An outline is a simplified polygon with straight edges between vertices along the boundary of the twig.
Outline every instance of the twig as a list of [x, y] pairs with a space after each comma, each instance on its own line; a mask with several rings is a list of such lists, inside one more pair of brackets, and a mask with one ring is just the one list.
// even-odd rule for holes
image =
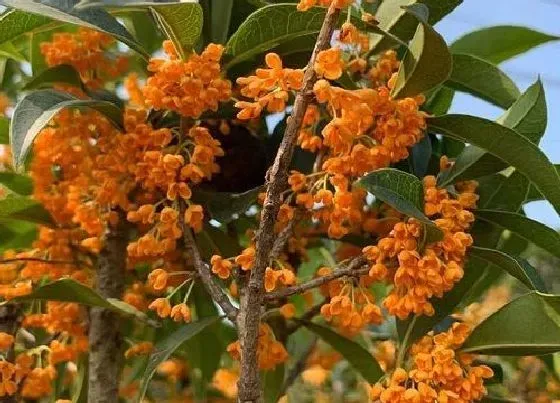
[[306, 364], [309, 357], [313, 351], [317, 343], [317, 338], [313, 336], [313, 338], [300, 357], [288, 373], [288, 374], [283, 383], [278, 396], [282, 396], [285, 395], [288, 389], [295, 381], [299, 376], [304, 369]]
[[364, 256], [355, 257], [348, 265], [337, 269], [327, 275], [315, 278], [299, 285], [294, 286], [279, 290], [279, 291], [266, 294], [265, 297], [267, 300], [271, 300], [288, 297], [292, 295], [299, 294], [311, 289], [315, 288], [341, 277], [351, 275], [361, 275], [367, 273], [370, 267], [362, 267], [367, 262]]
[[279, 257], [286, 244], [293, 233], [296, 221], [299, 217], [298, 218], [299, 214], [294, 214], [294, 218], [288, 222], [287, 226], [279, 233], [275, 241], [270, 254], [270, 259], [275, 259]]
[[219, 305], [229, 319], [235, 323], [235, 321], [237, 314], [237, 310], [232, 304], [228, 297], [222, 289], [216, 282], [210, 270], [210, 268], [202, 259], [190, 228], [184, 221], [184, 214], [185, 208], [184, 203], [181, 203], [181, 210], [179, 216], [182, 228], [184, 245], [190, 256], [193, 260], [193, 264], [205, 287], [214, 301]]
[[281, 195], [287, 184], [288, 171], [295, 146], [298, 133], [302, 125], [304, 115], [313, 93], [312, 90], [317, 78], [314, 70], [314, 66], [318, 53], [328, 48], [333, 33], [341, 10], [336, 9], [333, 1], [327, 12], [312, 54], [305, 71], [302, 88], [296, 96], [292, 113], [288, 119], [284, 135], [273, 164], [267, 173], [267, 190], [256, 240], [256, 250], [255, 263], [251, 271], [249, 280], [245, 290], [241, 293], [240, 310], [237, 322], [241, 351], [241, 362], [238, 401], [242, 403], [255, 403], [262, 399], [257, 360], [258, 333], [263, 299], [263, 285], [265, 270], [269, 261], [274, 242], [274, 225], [281, 201]]

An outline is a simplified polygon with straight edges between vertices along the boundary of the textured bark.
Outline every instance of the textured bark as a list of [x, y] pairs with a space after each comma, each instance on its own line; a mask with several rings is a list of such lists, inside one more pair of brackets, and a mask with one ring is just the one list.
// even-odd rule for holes
[[[118, 403], [118, 390], [123, 361], [123, 338], [120, 328], [120, 319], [119, 315], [106, 309], [98, 308], [90, 308], [89, 343], [90, 344], [89, 367], [88, 401], [98, 403]], [[97, 290], [104, 298], [121, 298], [124, 290], [124, 281], [126, 266], [126, 257], [127, 237], [125, 216], [121, 214], [117, 228], [111, 229], [107, 235], [104, 249], [100, 252], [96, 278]]]
[[237, 317], [237, 323], [241, 352], [241, 359], [240, 378], [238, 384], [238, 401], [242, 403], [254, 403], [262, 401], [262, 391], [259, 378], [257, 350], [258, 340], [258, 335], [263, 299], [263, 283], [265, 270], [269, 262], [275, 239], [274, 226], [281, 202], [281, 195], [287, 185], [288, 172], [296, 142], [297, 136], [302, 124], [304, 115], [312, 96], [312, 90], [317, 78], [313, 68], [319, 52], [328, 48], [340, 11], [331, 6], [328, 10], [311, 57], [305, 71], [303, 82], [303, 87], [296, 97], [292, 114], [288, 119], [286, 129], [273, 164], [267, 173], [267, 189], [260, 223], [256, 239], [256, 249], [255, 264], [251, 271], [248, 283], [241, 293], [239, 313]]
[[[0, 332], [6, 333], [11, 335], [15, 337], [19, 327], [20, 323], [20, 313], [19, 306], [14, 304], [8, 304], [0, 307]], [[0, 403], [15, 403], [19, 398], [15, 395], [13, 396], [7, 396], [0, 398]], [[8, 360], [6, 361], [14, 362], [14, 352], [13, 348], [8, 351], [5, 358]]]

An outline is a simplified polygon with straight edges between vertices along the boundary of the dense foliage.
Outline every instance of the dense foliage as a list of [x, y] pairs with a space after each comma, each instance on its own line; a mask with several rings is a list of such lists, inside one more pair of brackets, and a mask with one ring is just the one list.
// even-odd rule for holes
[[[4, 401], [95, 402], [140, 401], [339, 402], [397, 402], [552, 401], [559, 397], [560, 299], [555, 273], [560, 251], [560, 234], [525, 215], [523, 208], [529, 201], [546, 200], [560, 213], [560, 174], [538, 146], [548, 123], [545, 93], [540, 79], [522, 93], [497, 64], [556, 38], [527, 28], [504, 26], [480, 29], [448, 45], [432, 26], [460, 5], [461, 0], [302, 0], [288, 4], [270, 0], [207, 0], [180, 2], [89, 0], [5, 0], [0, 22], [1, 119], [0, 134], [0, 396]], [[447, 114], [457, 90], [502, 107], [503, 115], [495, 121], [467, 115]]]

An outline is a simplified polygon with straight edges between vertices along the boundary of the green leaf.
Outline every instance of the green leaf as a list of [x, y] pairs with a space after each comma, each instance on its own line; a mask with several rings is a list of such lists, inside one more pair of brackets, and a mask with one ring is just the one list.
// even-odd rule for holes
[[350, 364], [357, 371], [363, 376], [366, 381], [372, 384], [377, 382], [384, 374], [379, 364], [372, 355], [372, 354], [365, 349], [360, 345], [326, 327], [310, 322], [301, 322], [306, 328], [322, 339], [341, 354]]
[[27, 197], [11, 195], [0, 200], [0, 219], [4, 220], [7, 219], [26, 221], [48, 226], [52, 226], [54, 223], [53, 219], [40, 203]]
[[210, 0], [211, 6], [211, 42], [216, 43], [225, 44], [227, 41], [228, 34], [232, 12], [234, 5], [234, 0]]
[[173, 4], [164, 4], [153, 3], [150, 7], [155, 18], [167, 37], [172, 40], [178, 52], [183, 58], [190, 53], [192, 47], [197, 41], [200, 36], [202, 30], [203, 18], [202, 7], [198, 4], [189, 3]]
[[495, 355], [540, 355], [560, 351], [560, 296], [531, 292], [520, 297], [507, 304], [476, 327], [462, 346], [461, 351], [465, 352]]
[[410, 158], [413, 171], [415, 175], [419, 178], [423, 178], [427, 173], [431, 157], [432, 157], [432, 146], [431, 141], [428, 135], [425, 135], [417, 144], [412, 147], [410, 154]]
[[67, 93], [53, 90], [39, 90], [28, 94], [18, 102], [14, 110], [10, 133], [10, 140], [14, 161], [14, 166], [20, 166], [24, 161], [35, 138], [38, 134], [61, 109], [68, 108], [76, 108], [87, 107], [98, 111], [106, 116], [116, 127], [120, 128], [123, 126], [122, 119], [122, 111], [115, 105], [109, 102], [92, 99], [79, 99]]
[[[421, 3], [429, 8], [429, 16], [428, 23], [433, 25], [455, 9], [458, 5], [462, 3], [462, 0], [392, 0], [381, 2], [375, 16], [379, 22], [379, 27], [385, 31], [387, 31], [406, 42], [412, 38], [417, 28], [417, 19], [413, 16], [405, 11], [403, 7]], [[370, 43], [374, 52], [377, 53], [392, 46], [393, 43], [390, 38], [379, 35], [373, 37]]]
[[453, 54], [453, 68], [446, 85], [456, 90], [465, 92], [503, 108], [509, 108], [521, 94], [515, 83], [504, 73], [494, 65], [486, 61], [471, 55], [465, 54]]
[[469, 249], [469, 255], [476, 257], [500, 268], [519, 280], [530, 289], [539, 291], [546, 292], [545, 286], [542, 280], [534, 268], [528, 262], [523, 259], [511, 256], [501, 251], [474, 246]]
[[457, 40], [450, 47], [453, 53], [465, 53], [477, 56], [492, 63], [497, 64], [514, 57], [547, 42], [559, 39], [557, 36], [550, 35], [536, 31], [530, 28], [518, 26], [493, 26], [468, 33]]
[[421, 181], [413, 175], [393, 168], [384, 168], [370, 173], [361, 178], [356, 184], [364, 188], [378, 198], [402, 213], [408, 216], [415, 218], [424, 224], [427, 234], [427, 242], [430, 243], [442, 239], [443, 235], [441, 231], [424, 214], [424, 210], [423, 206], [424, 196], [423, 186]]
[[9, 135], [10, 121], [7, 117], [3, 116], [0, 116], [0, 144], [9, 144]]
[[29, 13], [17, 10], [9, 10], [0, 15], [0, 43], [4, 43], [16, 38], [21, 35], [32, 31], [50, 24], [52, 20], [46, 16]]
[[37, 238], [37, 225], [33, 223], [15, 220], [3, 220], [0, 224], [0, 252], [12, 249], [13, 250], [29, 249]]
[[30, 195], [33, 191], [33, 183], [30, 177], [12, 172], [0, 172], [0, 184], [4, 186], [12, 191], [21, 195]]
[[285, 365], [281, 364], [276, 366], [273, 370], [268, 371], [264, 371], [261, 376], [263, 379], [264, 386], [263, 390], [264, 394], [264, 403], [277, 403], [280, 397], [279, 395], [284, 381], [285, 371]]
[[530, 178], [539, 191], [549, 200], [556, 210], [560, 212], [560, 176], [545, 154], [527, 138], [508, 128], [495, 123], [486, 119], [465, 115], [445, 115], [440, 117], [428, 118], [428, 124], [431, 130], [444, 135], [470, 143], [484, 149], [515, 168], [524, 175]]
[[403, 98], [417, 95], [436, 87], [448, 79], [452, 71], [452, 58], [444, 39], [429, 25], [422, 21], [420, 22], [399, 69], [396, 82], [391, 94], [395, 98]]
[[[147, 59], [149, 56], [143, 48], [132, 36], [118, 20], [103, 9], [96, 8], [80, 10], [74, 7], [78, 2], [75, 0], [52, 0], [45, 4], [45, 2], [41, 3], [31, 0], [3, 0], [2, 4], [12, 8], [41, 16], [40, 19], [35, 20], [35, 18], [27, 17], [27, 21], [22, 21], [23, 17], [16, 15], [17, 19], [17, 23], [16, 29], [17, 35], [5, 35], [8, 37], [13, 37], [37, 28], [39, 26], [46, 25], [45, 17], [64, 22], [78, 25], [94, 29], [109, 34], [124, 43]], [[2, 20], [1, 25], [6, 25]], [[1, 31], [0, 38], [3, 38]], [[27, 30], [23, 30], [24, 26]], [[14, 16], [9, 17], [14, 19]]]
[[120, 300], [112, 298], [105, 298], [89, 287], [68, 278], [57, 280], [37, 288], [30, 294], [12, 299], [10, 302], [21, 302], [37, 300], [71, 302], [88, 306], [104, 308], [125, 316], [132, 316], [141, 321], [156, 325], [158, 324], [148, 319], [147, 315], [128, 304]]
[[83, 86], [79, 73], [72, 66], [63, 64], [47, 69], [32, 77], [30, 81], [27, 82], [23, 88], [23, 90], [28, 90], [42, 88], [56, 84], [62, 83], [64, 84], [68, 84], [81, 89]]
[[207, 327], [218, 321], [220, 317], [208, 317], [193, 323], [186, 324], [182, 326], [163, 340], [157, 343], [153, 352], [150, 356], [146, 369], [142, 378], [142, 382], [139, 393], [136, 400], [138, 403], [142, 401], [146, 392], [150, 381], [159, 365], [166, 360], [184, 343], [202, 331]]
[[424, 109], [432, 114], [436, 116], [442, 115], [447, 113], [452, 104], [454, 96], [455, 91], [447, 87], [443, 86], [433, 92], [433, 94], [427, 98], [426, 102], [424, 105]]
[[539, 222], [533, 220], [523, 215], [512, 212], [493, 210], [476, 210], [476, 215], [477, 219], [481, 219], [506, 229], [531, 242], [555, 256], [560, 258], [560, 234], [556, 231]]
[[88, 389], [88, 383], [89, 377], [88, 373], [89, 367], [88, 358], [87, 354], [85, 357], [82, 355], [78, 362], [78, 374], [73, 384], [71, 396], [72, 396], [72, 403], [87, 403]]
[[210, 214], [210, 217], [222, 223], [227, 223], [233, 220], [233, 215], [245, 212], [251, 205], [255, 203], [258, 195], [263, 189], [261, 186], [241, 193], [216, 192], [201, 190], [196, 191], [193, 195], [193, 200], [194, 202], [203, 204], [206, 209]]

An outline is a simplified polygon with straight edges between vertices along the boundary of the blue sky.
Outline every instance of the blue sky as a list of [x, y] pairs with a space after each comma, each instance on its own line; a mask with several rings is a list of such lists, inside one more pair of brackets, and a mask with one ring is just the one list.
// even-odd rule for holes
[[[560, 36], [560, 0], [466, 0], [453, 12], [436, 25], [436, 29], [444, 36], [449, 44], [466, 33], [480, 28], [496, 25], [521, 25], [554, 35]], [[547, 130], [540, 145], [553, 163], [560, 163], [560, 41], [555, 41], [541, 46], [499, 66], [518, 84], [521, 91], [525, 90], [540, 74], [545, 86], [549, 117]], [[452, 106], [451, 112], [471, 114], [493, 119], [499, 116], [502, 112], [499, 108], [464, 94], [458, 94]], [[526, 206], [526, 212], [532, 218], [556, 228], [560, 229], [560, 218], [547, 202], [534, 202]]]

